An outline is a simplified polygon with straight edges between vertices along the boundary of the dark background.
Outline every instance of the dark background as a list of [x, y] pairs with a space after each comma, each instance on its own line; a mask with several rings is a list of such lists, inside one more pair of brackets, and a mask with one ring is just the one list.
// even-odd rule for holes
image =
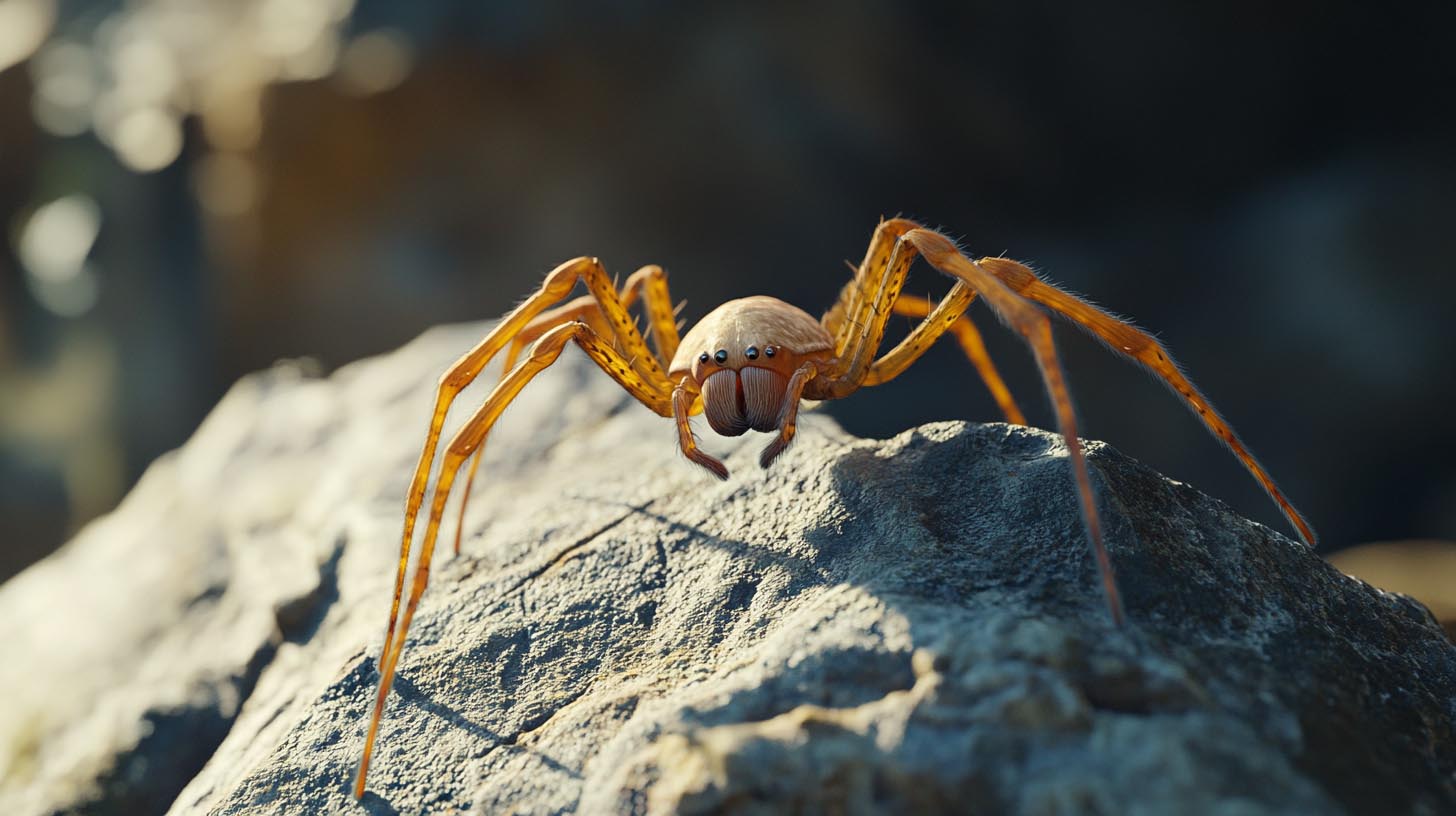
[[[283, 357], [312, 356], [326, 369], [395, 347], [434, 323], [494, 317], [516, 303], [561, 259], [593, 253], [622, 277], [646, 262], [663, 263], [690, 322], [730, 297], [766, 292], [818, 312], [829, 306], [880, 215], [904, 214], [945, 229], [977, 254], [1008, 254], [1160, 335], [1321, 533], [1326, 552], [1369, 540], [1456, 536], [1456, 358], [1451, 327], [1456, 231], [1456, 4], [1132, 4], [1116, 10], [1050, 2], [740, 4], [705, 10], [662, 1], [603, 5], [280, 0], [209, 5], [8, 0], [50, 22], [31, 58], [0, 71], [0, 383], [0, 578], [45, 554], [87, 519], [111, 507], [153, 458], [182, 443], [234, 379]], [[1290, 533], [1240, 465], [1159, 385], [1066, 327], [1059, 335], [1085, 432]], [[825, 407], [855, 433], [883, 437], [930, 419], [998, 419], [994, 404], [950, 343], [895, 382]], [[977, 306], [991, 351], [1035, 425], [1051, 421], [1029, 354]], [[28, 230], [70, 259], [40, 270], [22, 261]], [[77, 228], [33, 231], [39, 211], [61, 199]], [[908, 291], [937, 294], [949, 287], [922, 264]]]

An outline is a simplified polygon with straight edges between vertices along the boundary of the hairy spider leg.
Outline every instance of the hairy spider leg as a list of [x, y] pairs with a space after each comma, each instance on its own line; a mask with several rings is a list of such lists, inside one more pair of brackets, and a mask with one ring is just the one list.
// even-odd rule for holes
[[880, 385], [898, 376], [917, 360], [948, 330], [952, 333], [1000, 408], [1007, 422], [1026, 426], [1026, 420], [990, 357], [980, 333], [964, 313], [974, 301], [976, 294], [964, 281], [957, 281], [950, 292], [937, 304], [917, 296], [902, 293], [893, 303], [892, 312], [898, 315], [924, 319], [896, 347], [879, 358], [871, 366], [862, 386]]
[[641, 359], [641, 366], [665, 382], [661, 364], [652, 356], [625, 307], [618, 301], [614, 287], [598, 258], [580, 257], [563, 263], [548, 273], [539, 289], [508, 314], [480, 341], [453, 364], [440, 379], [435, 404], [425, 442], [407, 495], [398, 569], [383, 650], [386, 655], [393, 644], [415, 523], [421, 506], [446, 416], [457, 395], [473, 381], [497, 353], [549, 306], [563, 299], [579, 280], [585, 282], [589, 291], [599, 304], [603, 321], [611, 328], [618, 341], [633, 360]]
[[782, 411], [778, 419], [778, 431], [775, 437], [761, 452], [759, 461], [761, 468], [768, 468], [776, 458], [784, 452], [792, 442], [796, 431], [796, 421], [800, 402], [806, 385], [818, 374], [819, 364], [812, 360], [805, 360], [795, 371], [787, 383]]
[[1307, 545], [1315, 547], [1317, 539], [1314, 530], [1287, 499], [1230, 425], [1183, 373], [1166, 348], [1155, 338], [1093, 305], [1042, 280], [1025, 265], [1004, 258], [981, 258], [979, 265], [1023, 298], [1042, 304], [1103, 343], [1113, 352], [1138, 364], [1166, 384], [1194, 413], [1207, 429], [1229, 449], [1267, 493]]
[[[658, 265], [646, 265], [630, 275], [617, 297], [624, 308], [632, 307], [641, 296], [649, 323], [660, 366], [665, 367], [675, 352], [680, 341], [664, 270]], [[616, 332], [606, 320], [595, 296], [588, 294], [540, 314], [518, 333], [509, 344], [502, 365], [502, 379], [511, 370], [523, 349], [550, 329], [573, 320], [584, 322], [600, 335], [616, 337]], [[474, 480], [485, 451], [483, 443], [472, 456], [461, 498], [453, 548], [455, 555], [460, 554], [466, 512]], [[633, 363], [644, 376], [651, 376], [650, 371], [644, 371], [635, 359]]]
[[855, 272], [842, 288], [834, 304], [821, 318], [821, 323], [835, 339], [837, 355], [843, 355], [845, 345], [852, 339], [848, 327], [861, 325], [865, 320], [864, 310], [872, 305], [873, 298], [877, 295], [895, 245], [903, 233], [920, 225], [906, 219], [896, 218], [887, 220], [882, 219], [877, 225], [863, 259], [857, 267], [852, 267]]
[[858, 306], [864, 321], [855, 326], [847, 321], [840, 329], [851, 336], [842, 353], [823, 379], [810, 385], [809, 398], [839, 398], [858, 390], [866, 380], [871, 358], [883, 338], [884, 329], [903, 284], [906, 271], [918, 253], [934, 267], [980, 294], [997, 315], [1028, 343], [1040, 370], [1069, 452], [1069, 460], [1087, 534], [1112, 619], [1118, 626], [1124, 622], [1123, 608], [1112, 565], [1104, 543], [1087, 466], [1081, 449], [1072, 402], [1051, 336], [1050, 321], [1040, 308], [962, 255], [946, 237], [900, 218], [880, 224], [871, 245], [882, 243], [884, 232], [898, 233], [891, 250], [884, 254], [887, 271], [880, 273], [877, 300]]
[[914, 221], [898, 218], [882, 221], [876, 228], [869, 247], [857, 273], [841, 292], [839, 299], [820, 321], [834, 338], [838, 363], [834, 368], [834, 377], [815, 384], [813, 398], [833, 399], [843, 397], [857, 390], [869, 368], [874, 353], [882, 341], [892, 304], [898, 298], [915, 255], [913, 249], [904, 251], [901, 237], [905, 232], [920, 227]]
[[603, 322], [612, 328], [623, 348], [633, 359], [642, 358], [642, 366], [655, 377], [662, 377], [661, 365], [652, 357], [626, 308], [618, 301], [614, 287], [598, 259], [583, 257], [565, 262], [548, 273], [539, 290], [503, 318], [485, 338], [453, 364], [441, 378], [435, 406], [424, 446], [407, 496], [400, 557], [385, 644], [386, 652], [392, 643], [414, 529], [445, 418], [456, 396], [473, 381], [496, 354], [550, 305], [564, 298], [581, 279], [600, 305]]
[[[509, 345], [502, 359], [501, 376], [502, 380], [510, 373], [523, 349], [536, 340], [549, 329], [574, 320], [585, 322], [600, 334], [611, 336], [611, 326], [606, 323], [593, 295], [584, 295], [561, 306], [542, 313], [516, 335]], [[483, 442], [472, 455], [460, 503], [453, 549], [455, 556], [460, 554], [466, 514], [474, 480], [486, 448]], [[637, 293], [632, 292], [630, 298], [625, 291], [622, 300], [624, 306], [630, 306]]]
[[435, 541], [452, 484], [463, 464], [485, 440], [492, 426], [504, 410], [533, 378], [557, 360], [567, 342], [574, 341], [605, 371], [636, 399], [661, 416], [672, 416], [669, 380], [660, 373], [656, 379], [645, 378], [632, 368], [630, 361], [585, 323], [575, 321], [550, 329], [538, 339], [525, 359], [509, 372], [448, 444], [430, 503], [430, 511], [408, 597], [393, 641], [387, 644], [380, 661], [380, 681], [356, 781], [355, 798], [362, 797], [373, 747], [387, 698], [411, 622], [428, 583]]
[[904, 240], [912, 244], [931, 265], [946, 274], [964, 281], [978, 292], [997, 314], [1028, 343], [1040, 370], [1057, 418], [1058, 428], [1068, 446], [1069, 460], [1081, 507], [1086, 533], [1098, 567], [1111, 616], [1116, 624], [1121, 625], [1124, 619], [1122, 604], [1112, 565], [1104, 541], [1089, 474], [1079, 437], [1072, 400], [1053, 342], [1050, 319], [1033, 303], [1017, 294], [999, 279], [962, 254], [949, 239], [938, 233], [923, 228], [905, 233]]
[[406, 506], [396, 579], [382, 653], [389, 654], [396, 627], [415, 523], [446, 416], [457, 395], [474, 380], [495, 355], [542, 311], [568, 295], [585, 269], [601, 268], [597, 259], [582, 257], [565, 262], [548, 273], [538, 290], [504, 317], [486, 336], [460, 358], [441, 376], [426, 438], [406, 498]]
[[[617, 299], [623, 308], [629, 309], [641, 300], [656, 350], [655, 361], [664, 370], [677, 350], [680, 339], [664, 269], [657, 265], [646, 265], [634, 272], [621, 287]], [[597, 297], [591, 293], [540, 314], [513, 339], [508, 350], [507, 360], [514, 360], [524, 348], [550, 329], [572, 320], [584, 321], [603, 337], [618, 338], [617, 328], [606, 320]], [[643, 362], [633, 359], [634, 366], [646, 376], [650, 373]], [[619, 346], [618, 350], [628, 354], [626, 346]]]
[[691, 415], [701, 410], [701, 400], [697, 387], [691, 377], [685, 377], [674, 388], [672, 394], [673, 415], [679, 438], [679, 448], [688, 460], [705, 468], [721, 480], [726, 480], [730, 472], [721, 461], [701, 450], [698, 446], [689, 421]]

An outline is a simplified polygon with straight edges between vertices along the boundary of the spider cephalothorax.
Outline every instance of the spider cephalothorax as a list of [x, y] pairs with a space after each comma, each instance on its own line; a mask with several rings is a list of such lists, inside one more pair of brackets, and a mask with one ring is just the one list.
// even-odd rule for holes
[[685, 335], [667, 370], [670, 380], [688, 375], [701, 392], [704, 413], [715, 433], [735, 437], [750, 429], [767, 432], [778, 430], [790, 382], [796, 371], [806, 364], [827, 361], [834, 353], [833, 339], [816, 318], [798, 308], [772, 297], [758, 296], [729, 301], [710, 312]]
[[[691, 414], [704, 413], [715, 432], [737, 436], [751, 429], [775, 434], [759, 458], [765, 468], [792, 443], [800, 399], [840, 399], [863, 387], [881, 384], [902, 373], [947, 331], [955, 336], [1010, 423], [1025, 422], [964, 312], [978, 296], [1029, 345], [1050, 396], [1059, 430], [1066, 440], [1073, 483], [1112, 619], [1122, 624], [1122, 604], [1102, 534], [1068, 388], [1052, 340], [1050, 314], [1076, 324], [1167, 383], [1213, 435], [1219, 438], [1263, 487], [1307, 543], [1314, 545], [1314, 533], [1229, 426], [1178, 368], [1165, 348], [1153, 336], [1042, 280], [1025, 265], [1003, 258], [969, 259], [946, 236], [899, 217], [879, 223], [864, 259], [821, 320], [772, 297], [752, 297], [731, 301], [708, 313], [681, 341], [663, 270], [655, 265], [637, 270], [619, 292], [596, 258], [575, 258], [550, 271], [539, 290], [506, 316], [443, 375], [422, 453], [408, 493], [396, 584], [380, 662], [380, 681], [354, 791], [362, 797], [374, 740], [410, 624], [428, 582], [434, 546], [452, 485], [467, 460], [472, 462], [464, 491], [467, 499], [489, 430], [509, 403], [532, 378], [556, 360], [567, 343], [572, 341], [632, 396], [659, 415], [674, 419], [683, 455], [723, 479], [729, 475], [723, 463], [699, 449], [688, 422]], [[506, 351], [501, 381], [446, 447], [407, 601], [400, 613], [413, 534], [447, 412], [456, 396], [502, 350]], [[917, 256], [956, 282], [938, 304], [901, 293], [910, 267]], [[887, 322], [894, 313], [921, 320], [897, 346], [880, 354]], [[641, 299], [656, 349], [651, 349], [628, 310]], [[553, 309], [581, 281], [590, 293]]]

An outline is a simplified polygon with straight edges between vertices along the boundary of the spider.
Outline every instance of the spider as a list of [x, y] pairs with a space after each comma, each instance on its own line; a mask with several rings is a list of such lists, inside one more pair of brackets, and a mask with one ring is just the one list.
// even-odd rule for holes
[[[751, 429], [774, 434], [758, 459], [765, 469], [793, 442], [800, 399], [835, 400], [899, 376], [948, 331], [955, 336], [1010, 423], [1026, 423], [965, 313], [978, 295], [1030, 347], [1047, 389], [1060, 433], [1064, 437], [1081, 514], [1111, 618], [1119, 626], [1125, 620], [1120, 594], [1102, 534], [1068, 388], [1053, 343], [1049, 313], [1073, 323], [1165, 382], [1258, 481], [1307, 544], [1314, 547], [1315, 534], [1228, 424], [1182, 372], [1161, 342], [1126, 322], [1046, 282], [1025, 265], [998, 256], [971, 260], [948, 237], [904, 218], [880, 221], [863, 260], [820, 320], [778, 299], [762, 296], [733, 300], [713, 310], [681, 338], [663, 270], [650, 264], [631, 275], [619, 292], [596, 257], [573, 258], [551, 271], [538, 290], [508, 314], [442, 376], [423, 449], [407, 495], [400, 558], [380, 663], [380, 680], [355, 785], [355, 798], [363, 795], [373, 745], [411, 621], [428, 582], [434, 546], [452, 486], [466, 460], [472, 462], [464, 491], [467, 497], [489, 432], [499, 416], [530, 380], [555, 361], [569, 342], [574, 342], [636, 400], [676, 424], [680, 452], [721, 480], [729, 476], [724, 464], [698, 447], [688, 418], [702, 412], [715, 432], [735, 437]], [[502, 380], [446, 446], [407, 602], [399, 614], [412, 539], [447, 412], [455, 398], [503, 348], [506, 352]], [[907, 274], [917, 255], [956, 282], [938, 303], [901, 293]], [[921, 319], [914, 329], [889, 352], [879, 353], [891, 314]], [[628, 309], [641, 300], [658, 353], [653, 354]], [[549, 310], [581, 281], [590, 293]]]

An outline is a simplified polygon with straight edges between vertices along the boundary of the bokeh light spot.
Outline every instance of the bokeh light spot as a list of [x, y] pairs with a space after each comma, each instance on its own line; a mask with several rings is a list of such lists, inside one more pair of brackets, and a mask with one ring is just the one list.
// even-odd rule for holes
[[119, 120], [112, 135], [112, 142], [123, 163], [136, 172], [153, 172], [164, 168], [173, 162], [180, 153], [182, 145], [182, 134], [180, 124], [173, 113], [156, 108], [142, 108], [125, 113]]
[[44, 40], [55, 22], [55, 0], [0, 0], [0, 72], [28, 58]]
[[99, 232], [101, 216], [99, 207], [93, 199], [83, 194], [73, 194], [48, 203], [35, 210], [22, 229], [17, 249], [21, 261], [29, 274], [37, 280], [62, 281], [78, 274]]
[[63, 280], [50, 280], [31, 277], [27, 281], [33, 296], [43, 307], [57, 316], [70, 318], [79, 317], [90, 311], [99, 299], [99, 279], [91, 265], [86, 263], [76, 274]]
[[399, 85], [409, 73], [412, 57], [410, 42], [402, 32], [392, 29], [381, 29], [358, 36], [348, 45], [339, 64], [338, 79], [348, 91], [362, 96], [386, 91]]
[[94, 200], [84, 194], [72, 194], [43, 205], [32, 214], [21, 231], [17, 253], [27, 273], [27, 284], [34, 297], [47, 310], [64, 317], [76, 317], [90, 310], [96, 304], [99, 289], [98, 278], [86, 260], [99, 233], [101, 218], [100, 208]]
[[113, 68], [119, 93], [132, 103], [138, 105], [166, 103], [175, 92], [180, 81], [180, 75], [171, 52], [162, 42], [150, 37], [137, 36], [127, 38], [118, 44], [113, 61]]

